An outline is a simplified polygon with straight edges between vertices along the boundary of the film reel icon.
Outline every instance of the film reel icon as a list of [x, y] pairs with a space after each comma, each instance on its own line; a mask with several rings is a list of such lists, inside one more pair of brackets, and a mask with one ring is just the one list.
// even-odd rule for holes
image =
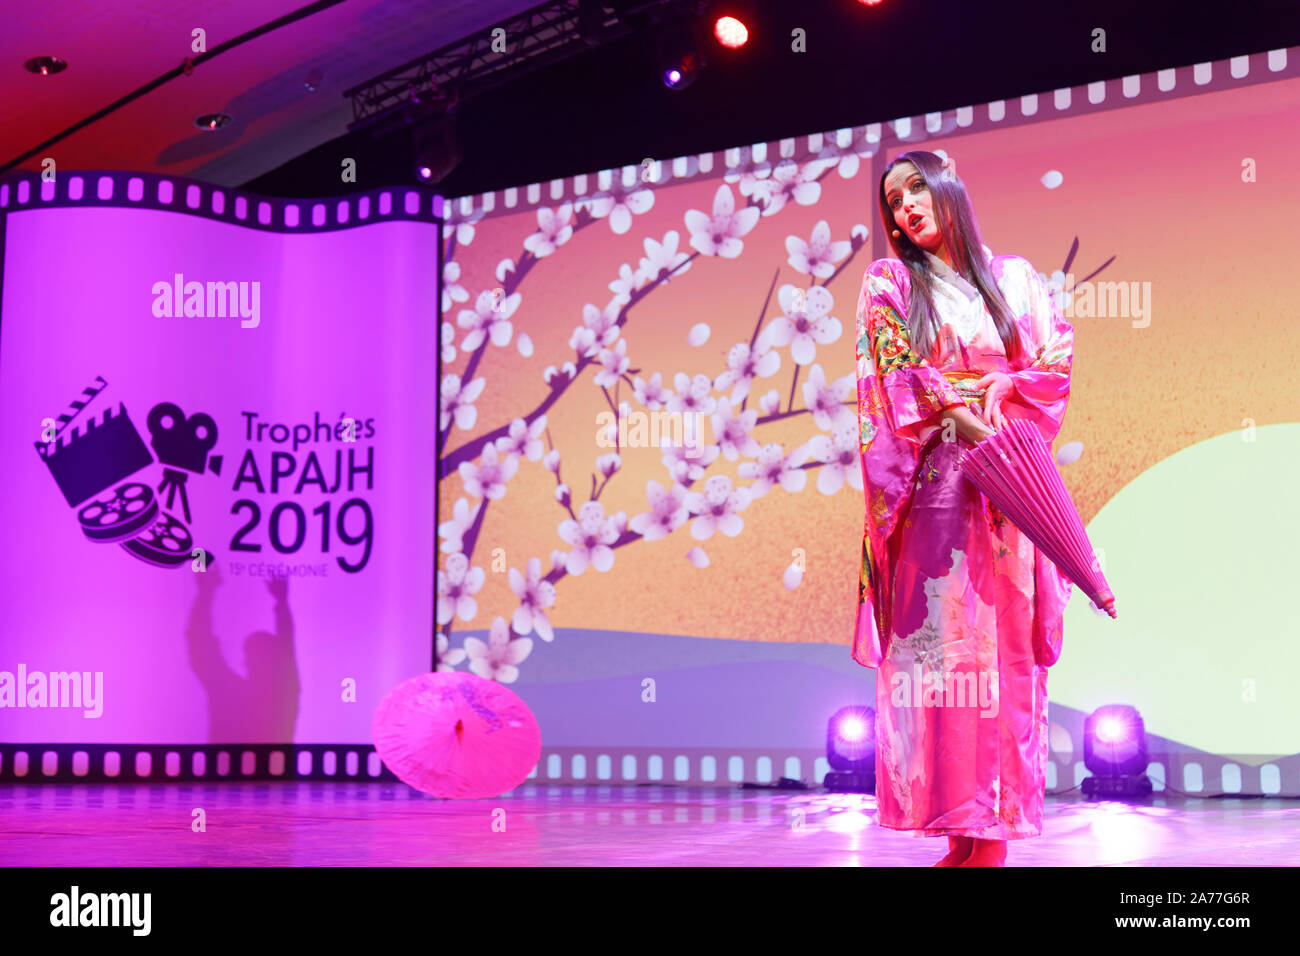
[[103, 494], [80, 509], [77, 514], [83, 533], [92, 540], [103, 543], [119, 542], [134, 535], [154, 521], [159, 512], [159, 506], [152, 490], [148, 485], [136, 482], [128, 482], [107, 493]]
[[132, 540], [120, 542], [122, 547], [138, 558], [159, 567], [178, 567], [190, 560], [193, 541], [187, 527], [178, 519], [166, 512], [162, 512], [154, 523]]

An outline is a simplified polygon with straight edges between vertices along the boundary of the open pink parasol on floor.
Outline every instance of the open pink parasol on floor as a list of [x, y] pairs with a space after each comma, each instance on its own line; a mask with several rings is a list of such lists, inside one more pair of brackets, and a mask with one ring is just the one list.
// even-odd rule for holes
[[378, 705], [371, 721], [374, 744], [385, 765], [405, 783], [425, 793], [452, 799], [471, 799], [497, 796], [522, 784], [541, 758], [541, 732], [533, 714], [520, 698], [498, 682], [462, 672], [434, 672], [416, 676], [395, 687]]
[[1051, 457], [1048, 445], [1035, 424], [1022, 419], [1008, 419], [1004, 428], [963, 452], [961, 462], [962, 473], [1033, 542], [1058, 569], [1089, 596], [1097, 607], [1117, 619], [1114, 596], [1096, 562], [1093, 549], [1078, 512]]

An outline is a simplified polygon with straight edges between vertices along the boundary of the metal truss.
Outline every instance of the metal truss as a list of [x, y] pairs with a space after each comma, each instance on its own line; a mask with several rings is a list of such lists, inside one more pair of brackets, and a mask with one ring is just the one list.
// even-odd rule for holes
[[[679, 0], [552, 0], [397, 67], [343, 93], [352, 100], [353, 118], [349, 130], [370, 125], [411, 104], [429, 100], [456, 103], [590, 48], [636, 32], [634, 21], [640, 14], [662, 8], [679, 9], [685, 5]], [[499, 52], [502, 35], [495, 31], [504, 31], [505, 52]]]

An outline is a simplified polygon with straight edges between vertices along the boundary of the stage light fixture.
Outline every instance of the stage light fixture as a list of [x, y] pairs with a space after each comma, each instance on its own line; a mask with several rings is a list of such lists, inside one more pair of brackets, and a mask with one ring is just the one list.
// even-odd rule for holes
[[67, 68], [67, 63], [62, 58], [55, 56], [41, 56], [30, 59], [24, 63], [24, 67], [27, 71], [36, 75], [46, 76], [61, 72]]
[[461, 161], [462, 154], [453, 119], [448, 111], [437, 111], [411, 126], [413, 167], [416, 178], [421, 182], [431, 184], [439, 182], [452, 172]]
[[707, 63], [702, 55], [691, 22], [679, 16], [672, 16], [658, 24], [654, 41], [655, 61], [660, 81], [670, 89], [681, 90], [690, 86]]
[[219, 113], [201, 115], [195, 119], [194, 124], [197, 128], [207, 131], [214, 130], [226, 127], [231, 124], [232, 118], [227, 114]]
[[1146, 797], [1152, 793], [1152, 784], [1145, 772], [1148, 760], [1144, 723], [1137, 709], [1129, 705], [1111, 704], [1096, 709], [1084, 720], [1084, 765], [1093, 775], [1082, 780], [1082, 790], [1085, 796], [1104, 796], [1113, 798]]
[[677, 90], [684, 89], [693, 83], [701, 67], [698, 57], [693, 52], [685, 54], [675, 62], [665, 65], [661, 75], [662, 82], [671, 89]]
[[729, 49], [737, 49], [743, 46], [748, 40], [749, 32], [745, 23], [733, 16], [721, 16], [716, 19], [714, 26], [714, 36], [721, 45]]
[[825, 776], [823, 785], [827, 791], [869, 793], [875, 793], [876, 717], [874, 708], [851, 704], [840, 709], [829, 720], [827, 735], [827, 760], [833, 771]]

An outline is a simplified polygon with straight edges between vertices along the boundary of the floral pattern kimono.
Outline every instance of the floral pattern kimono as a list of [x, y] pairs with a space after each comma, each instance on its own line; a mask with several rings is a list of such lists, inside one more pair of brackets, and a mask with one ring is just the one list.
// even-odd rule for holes
[[979, 291], [933, 254], [926, 254], [935, 277], [933, 299], [941, 324], [930, 356], [912, 351], [906, 320], [910, 275], [900, 259], [877, 259], [866, 270], [857, 311], [858, 409], [866, 507], [857, 619], [852, 654], [857, 663], [877, 669], [877, 823], [924, 836], [946, 835], [1007, 840], [1041, 835], [1048, 739], [1046, 669], [1059, 658], [1070, 581], [959, 471], [961, 441], [943, 442], [941, 428], [920, 441], [919, 426], [938, 411], [964, 404], [978, 412], [984, 393], [972, 384], [993, 370], [1008, 373], [1014, 385], [1001, 406], [1005, 417], [1031, 420], [1050, 444], [1060, 431], [1069, 393], [1074, 334], [1032, 263], [1018, 256], [993, 256], [986, 246], [982, 252], [1014, 316], [1029, 365], [1011, 363]]

